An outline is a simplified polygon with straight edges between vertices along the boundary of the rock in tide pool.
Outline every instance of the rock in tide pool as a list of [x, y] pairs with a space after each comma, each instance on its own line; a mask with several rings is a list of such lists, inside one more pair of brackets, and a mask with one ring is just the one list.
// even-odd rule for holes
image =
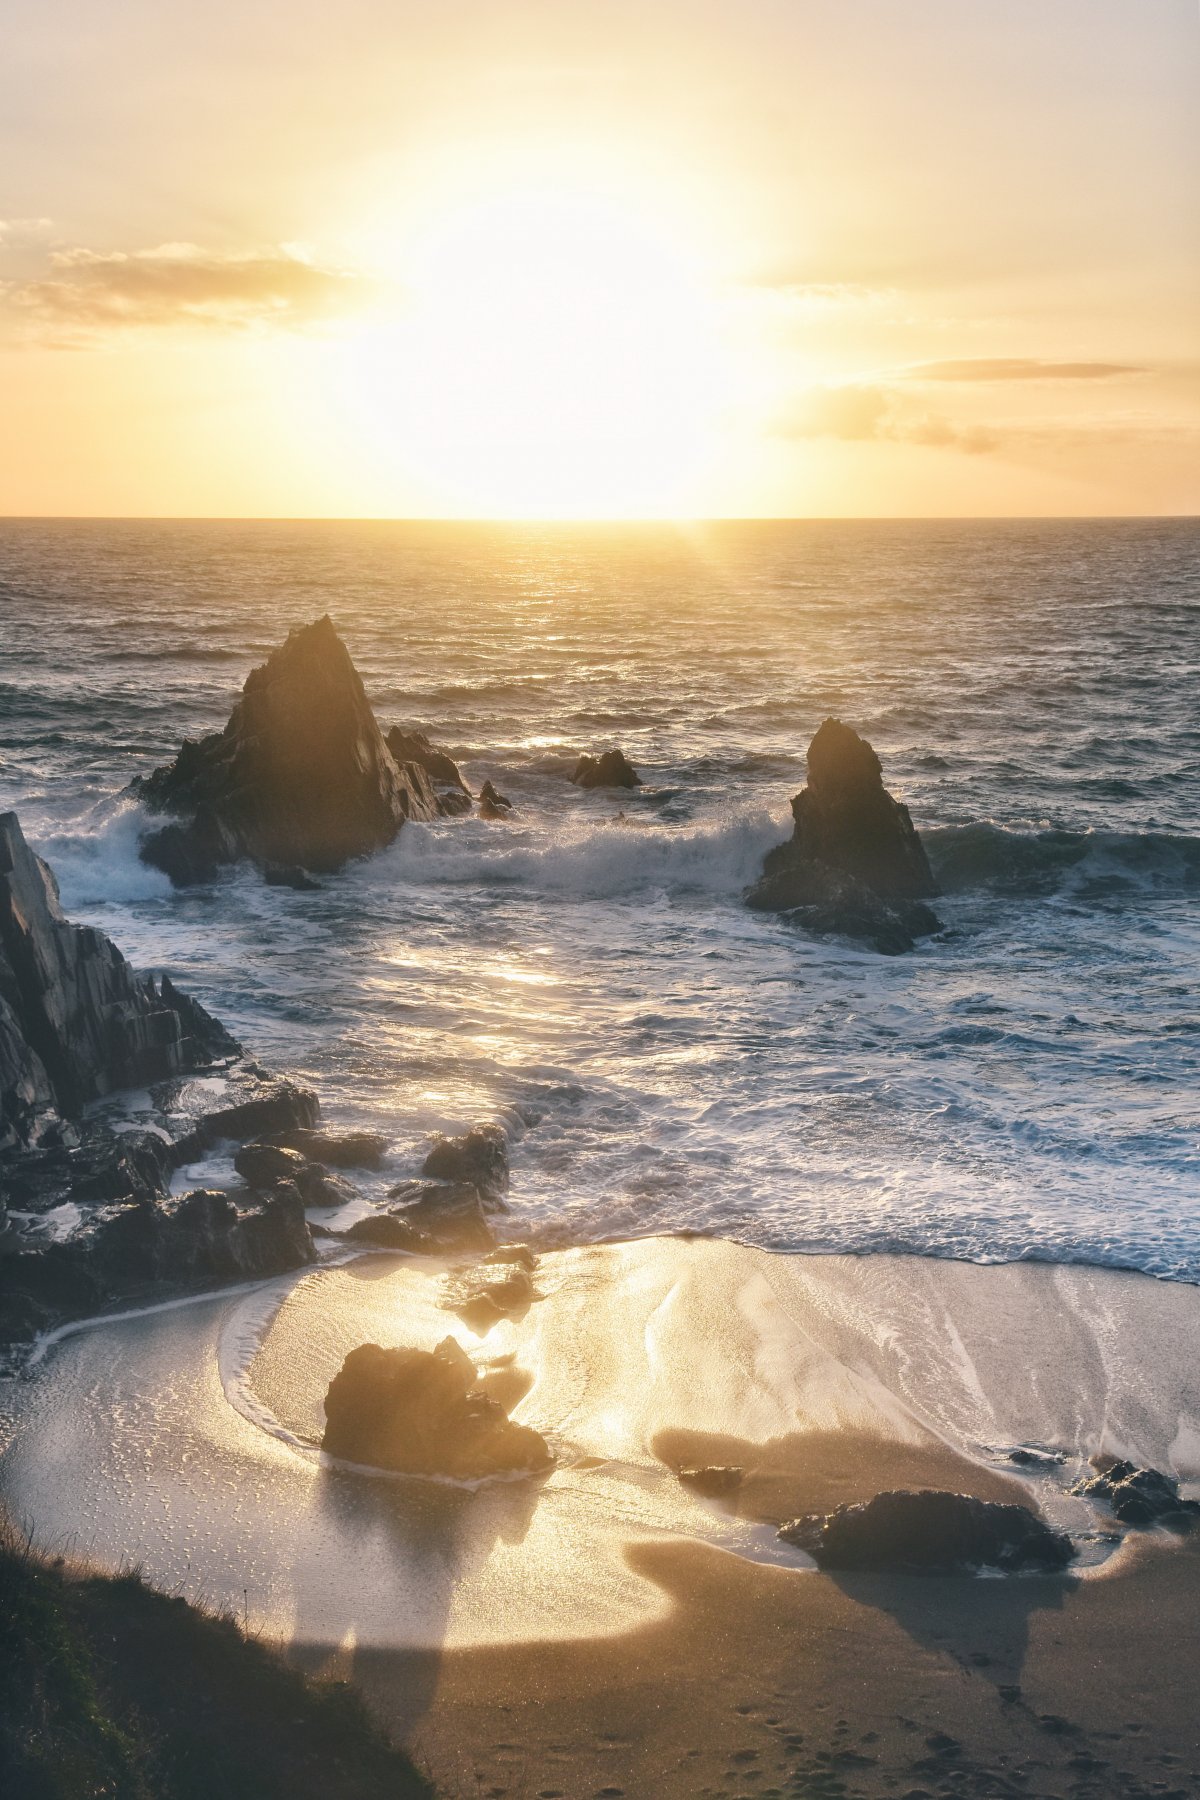
[[767, 854], [761, 878], [746, 899], [757, 910], [787, 912], [810, 930], [862, 939], [887, 954], [911, 949], [916, 938], [940, 930], [940, 920], [925, 902], [938, 892], [925, 852], [906, 807], [884, 790], [880, 761], [870, 744], [844, 723], [827, 718], [811, 741], [807, 755], [808, 785], [791, 801], [795, 824], [792, 839]]
[[392, 842], [406, 819], [437, 817], [438, 803], [425, 769], [411, 763], [400, 769], [385, 742], [351, 658], [327, 615], [294, 631], [263, 665], [252, 671], [223, 731], [183, 745], [174, 761], [132, 785], [148, 809], [182, 819], [146, 836], [141, 845], [142, 860], [163, 870], [177, 886], [211, 879], [220, 866], [246, 858], [296, 877], [308, 872], [328, 872]]
[[1106, 1503], [1121, 1523], [1143, 1527], [1162, 1521], [1184, 1527], [1194, 1525], [1200, 1518], [1200, 1502], [1180, 1498], [1177, 1481], [1156, 1470], [1139, 1468], [1127, 1461], [1112, 1460], [1090, 1477], [1081, 1478], [1070, 1489], [1072, 1494]]
[[503, 1208], [503, 1195], [510, 1186], [507, 1139], [503, 1130], [495, 1124], [477, 1125], [460, 1137], [438, 1139], [426, 1157], [422, 1169], [422, 1175], [435, 1180], [457, 1183], [468, 1183], [476, 1187], [486, 1202]]
[[536, 1430], [513, 1423], [502, 1405], [479, 1388], [474, 1364], [454, 1339], [446, 1337], [433, 1352], [410, 1348], [385, 1349], [371, 1343], [349, 1353], [326, 1393], [323, 1449], [341, 1460], [407, 1474], [479, 1481], [490, 1476], [545, 1472], [555, 1461], [544, 1438]]
[[0, 814], [0, 1152], [71, 1139], [68, 1124], [90, 1101], [121, 1088], [151, 1083], [240, 1054], [238, 1045], [215, 1019], [168, 980], [135, 974], [111, 940], [95, 929], [71, 924], [62, 913], [53, 872], [28, 848], [15, 813]]
[[456, 764], [445, 749], [432, 743], [425, 733], [393, 727], [387, 734], [386, 741], [396, 763], [402, 768], [415, 766], [425, 773], [435, 793], [439, 812], [446, 816], [454, 816], [470, 813], [472, 806], [471, 794]]
[[923, 1490], [881, 1493], [866, 1503], [842, 1506], [830, 1514], [806, 1516], [781, 1526], [779, 1538], [809, 1553], [822, 1569], [962, 1574], [989, 1568], [1006, 1573], [1063, 1571], [1075, 1554], [1069, 1538], [1053, 1530], [1036, 1514], [1019, 1505], [998, 1503], [949, 1492]]
[[630, 789], [642, 785], [641, 778], [618, 747], [604, 751], [599, 757], [586, 754], [581, 755], [570, 778], [571, 782], [585, 789], [606, 788]]

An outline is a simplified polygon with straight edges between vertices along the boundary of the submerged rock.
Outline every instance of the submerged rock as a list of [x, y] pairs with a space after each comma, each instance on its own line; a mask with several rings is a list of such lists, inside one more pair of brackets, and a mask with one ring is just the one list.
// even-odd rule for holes
[[586, 754], [581, 755], [570, 778], [571, 782], [585, 789], [606, 788], [631, 789], [642, 784], [641, 778], [619, 748], [612, 748], [601, 753], [598, 757]]
[[484, 1200], [499, 1208], [504, 1207], [503, 1197], [510, 1185], [507, 1138], [503, 1130], [495, 1124], [476, 1125], [462, 1137], [440, 1137], [428, 1153], [422, 1167], [422, 1174], [434, 1180], [470, 1184], [477, 1188]]
[[387, 734], [386, 742], [397, 765], [402, 768], [413, 766], [422, 770], [427, 777], [436, 796], [438, 811], [447, 817], [470, 813], [472, 805], [471, 794], [456, 764], [445, 749], [433, 744], [426, 734], [417, 730], [406, 731], [394, 726]]
[[168, 978], [136, 975], [112, 941], [96, 929], [71, 924], [62, 914], [56, 881], [48, 866], [28, 848], [15, 813], [0, 814], [0, 1152], [74, 1140], [70, 1124], [88, 1102], [121, 1088], [148, 1084], [240, 1054], [236, 1041], [196, 1002], [175, 988]]
[[528, 1270], [515, 1262], [503, 1267], [480, 1265], [453, 1280], [444, 1304], [481, 1336], [502, 1319], [522, 1316], [538, 1297]]
[[350, 656], [328, 616], [294, 631], [263, 665], [252, 671], [223, 731], [183, 745], [174, 761], [132, 785], [149, 810], [175, 814], [185, 822], [149, 834], [139, 847], [143, 860], [165, 871], [177, 886], [210, 879], [220, 866], [245, 858], [297, 874], [334, 871], [351, 859], [388, 845], [408, 818], [429, 819], [437, 815], [437, 802], [425, 771], [413, 763], [401, 769], [388, 749]]
[[544, 1438], [533, 1429], [512, 1423], [501, 1403], [478, 1388], [475, 1366], [454, 1339], [448, 1337], [432, 1351], [362, 1345], [348, 1355], [326, 1393], [323, 1447], [329, 1454], [354, 1463], [408, 1474], [476, 1480], [496, 1475], [543, 1472], [553, 1466], [553, 1457]]
[[488, 1209], [478, 1187], [468, 1182], [409, 1181], [389, 1189], [389, 1198], [402, 1202], [401, 1206], [390, 1209], [390, 1215], [440, 1248], [486, 1252], [494, 1247], [494, 1235], [487, 1216]]
[[953, 1574], [992, 1569], [1004, 1572], [1053, 1572], [1065, 1569], [1075, 1553], [1069, 1538], [1048, 1526], [1038, 1515], [1019, 1505], [998, 1503], [947, 1492], [924, 1490], [881, 1493], [866, 1503], [843, 1506], [828, 1514], [806, 1516], [781, 1526], [779, 1537], [812, 1555], [820, 1568]]
[[1080, 1478], [1070, 1489], [1071, 1494], [1106, 1503], [1121, 1523], [1144, 1527], [1161, 1521], [1189, 1527], [1200, 1519], [1200, 1502], [1180, 1498], [1177, 1481], [1156, 1470], [1139, 1468], [1126, 1460], [1113, 1460], [1092, 1476]]
[[508, 798], [497, 791], [491, 781], [487, 779], [480, 790], [479, 803], [480, 817], [484, 819], [504, 819], [510, 816], [513, 810], [512, 802]]
[[842, 722], [829, 718], [817, 731], [807, 753], [808, 785], [793, 799], [794, 837], [767, 854], [761, 879], [747, 896], [747, 903], [758, 910], [786, 912], [810, 930], [859, 938], [888, 954], [911, 949], [916, 938], [940, 930], [940, 920], [925, 902], [938, 892], [928, 860], [907, 808], [884, 790], [880, 761], [870, 744]]
[[708, 1498], [727, 1498], [738, 1491], [744, 1480], [745, 1472], [742, 1468], [735, 1466], [705, 1465], [692, 1467], [680, 1467], [677, 1473], [680, 1482]]

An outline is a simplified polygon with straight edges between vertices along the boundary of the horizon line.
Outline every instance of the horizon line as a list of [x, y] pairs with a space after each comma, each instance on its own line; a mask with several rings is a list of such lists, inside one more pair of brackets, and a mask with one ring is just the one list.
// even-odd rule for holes
[[0, 513], [0, 525], [12, 523], [251, 524], [331, 525], [335, 524], [577, 527], [594, 526], [673, 526], [684, 529], [707, 525], [940, 523], [938, 524], [1200, 522], [1200, 508], [1185, 512], [934, 514], [818, 514], [642, 515], [516, 516], [472, 515], [70, 513]]

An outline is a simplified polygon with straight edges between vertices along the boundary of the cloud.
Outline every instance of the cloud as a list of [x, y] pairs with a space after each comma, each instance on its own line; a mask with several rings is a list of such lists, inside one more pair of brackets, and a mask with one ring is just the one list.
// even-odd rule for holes
[[903, 442], [933, 448], [952, 449], [973, 455], [990, 453], [999, 445], [995, 434], [982, 428], [958, 426], [938, 415], [914, 412], [903, 394], [884, 385], [852, 383], [811, 389], [779, 422], [777, 427], [784, 435], [807, 438], [827, 437], [849, 442]]
[[184, 325], [239, 331], [267, 323], [297, 329], [350, 310], [366, 299], [372, 284], [350, 272], [323, 267], [288, 248], [232, 253], [210, 252], [190, 243], [169, 243], [151, 249], [99, 253], [79, 247], [52, 251], [47, 272], [38, 278], [0, 282], [0, 304], [9, 315], [33, 328], [46, 342], [73, 344], [110, 332], [133, 328]]
[[1102, 381], [1148, 373], [1145, 367], [1107, 362], [1069, 361], [1057, 362], [1040, 359], [999, 357], [935, 361], [915, 365], [904, 371], [906, 378], [921, 381], [954, 382]]

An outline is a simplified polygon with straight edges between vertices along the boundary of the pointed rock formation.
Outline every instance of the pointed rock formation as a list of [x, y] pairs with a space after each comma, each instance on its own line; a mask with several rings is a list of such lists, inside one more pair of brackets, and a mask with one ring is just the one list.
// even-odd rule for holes
[[0, 814], [0, 1151], [22, 1150], [70, 1137], [69, 1124], [88, 1102], [116, 1089], [152, 1083], [239, 1053], [239, 1045], [198, 1003], [178, 991], [167, 977], [137, 976], [113, 943], [102, 932], [68, 922], [61, 911], [56, 881], [48, 866], [28, 848], [15, 813]]
[[263, 665], [252, 671], [223, 731], [183, 745], [174, 761], [132, 784], [148, 809], [177, 815], [182, 821], [149, 834], [140, 845], [143, 860], [165, 871], [177, 886], [210, 879], [220, 866], [245, 858], [286, 870], [326, 872], [391, 843], [407, 818], [429, 819], [437, 816], [437, 801], [425, 770], [414, 763], [399, 767], [385, 742], [351, 658], [327, 615], [294, 631]]
[[870, 744], [842, 722], [829, 718], [817, 731], [807, 753], [808, 785], [791, 801], [795, 826], [792, 839], [767, 854], [762, 877], [746, 898], [758, 910], [788, 912], [809, 929], [865, 939], [881, 951], [892, 953], [912, 948], [915, 938], [938, 930], [941, 922], [924, 902], [938, 892], [928, 860], [907, 808], [884, 789], [880, 761]]

